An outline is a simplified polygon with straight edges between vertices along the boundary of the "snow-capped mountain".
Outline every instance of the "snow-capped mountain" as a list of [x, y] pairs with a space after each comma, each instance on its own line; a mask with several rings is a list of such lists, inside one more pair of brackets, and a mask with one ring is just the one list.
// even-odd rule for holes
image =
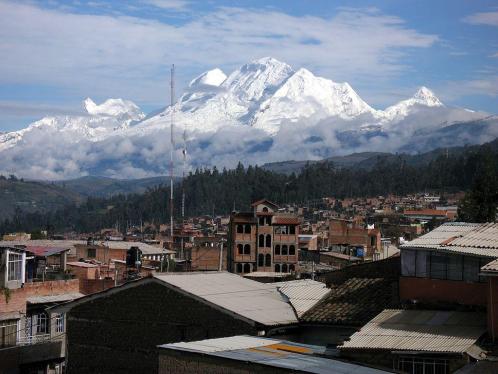
[[288, 65], [273, 58], [267, 57], [246, 64], [227, 75], [218, 68], [208, 71], [193, 79], [174, 107], [168, 107], [159, 113], [146, 117], [133, 102], [120, 99], [110, 99], [99, 105], [90, 99], [83, 101], [84, 114], [77, 116], [46, 117], [19, 131], [0, 134], [0, 173], [15, 172], [22, 176], [40, 179], [59, 179], [91, 174], [119, 177], [141, 177], [166, 173], [168, 164], [167, 159], [172, 110], [175, 118], [176, 154], [180, 160], [183, 129], [187, 131], [189, 162], [190, 166], [233, 166], [240, 160], [246, 163], [261, 163], [294, 159], [314, 159], [360, 151], [422, 151], [446, 144], [456, 145], [489, 141], [498, 136], [498, 118], [484, 113], [446, 106], [426, 87], [420, 88], [414, 96], [382, 110], [372, 108], [353, 89], [348, 83], [339, 83], [317, 76], [303, 68], [295, 70]]

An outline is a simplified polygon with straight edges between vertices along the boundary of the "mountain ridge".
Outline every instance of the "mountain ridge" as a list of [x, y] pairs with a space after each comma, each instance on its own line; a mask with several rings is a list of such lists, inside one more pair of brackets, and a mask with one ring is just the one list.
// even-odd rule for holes
[[431, 90], [423, 86], [411, 97], [381, 110], [373, 108], [364, 101], [347, 82], [339, 83], [317, 76], [303, 68], [295, 70], [289, 65], [268, 56], [244, 65], [227, 75], [219, 69], [211, 69], [192, 80], [190, 86], [175, 104], [147, 116], [132, 102], [121, 99], [110, 99], [98, 105], [88, 98], [84, 104], [87, 114], [79, 116], [60, 116], [46, 117], [19, 131], [0, 135], [0, 173], [10, 174], [12, 170], [23, 177], [52, 180], [75, 178], [88, 174], [109, 176], [115, 178], [143, 178], [167, 174], [172, 111], [175, 119], [174, 140], [175, 148], [173, 153], [176, 165], [182, 164], [183, 132], [187, 137], [187, 169], [205, 166], [234, 167], [239, 160], [247, 164], [260, 164], [288, 160], [299, 154], [300, 158], [314, 160], [360, 152], [424, 152], [449, 143], [453, 145], [478, 144], [494, 139], [498, 134], [498, 117], [486, 113], [445, 106]]

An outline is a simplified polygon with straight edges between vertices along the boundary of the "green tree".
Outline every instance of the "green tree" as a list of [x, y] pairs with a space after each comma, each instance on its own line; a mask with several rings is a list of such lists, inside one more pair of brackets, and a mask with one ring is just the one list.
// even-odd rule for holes
[[496, 219], [496, 211], [498, 204], [498, 182], [496, 161], [492, 157], [490, 153], [487, 152], [478, 156], [482, 159], [477, 165], [477, 169], [472, 188], [465, 196], [460, 203], [458, 213], [459, 220], [470, 222], [494, 222]]

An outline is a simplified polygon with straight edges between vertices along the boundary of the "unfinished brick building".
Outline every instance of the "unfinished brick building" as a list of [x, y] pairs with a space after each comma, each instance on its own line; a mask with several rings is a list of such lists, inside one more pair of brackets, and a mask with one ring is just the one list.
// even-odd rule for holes
[[299, 232], [300, 222], [296, 215], [279, 213], [277, 205], [267, 200], [261, 200], [252, 204], [252, 212], [235, 212], [231, 215], [229, 227], [228, 252], [228, 271], [241, 274], [245, 274], [256, 271], [289, 273], [295, 271], [298, 263]]

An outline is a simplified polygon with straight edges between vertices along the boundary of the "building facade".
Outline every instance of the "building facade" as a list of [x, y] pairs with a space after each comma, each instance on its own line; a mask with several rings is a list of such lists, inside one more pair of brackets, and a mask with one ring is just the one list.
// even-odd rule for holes
[[267, 200], [261, 200], [252, 204], [252, 212], [235, 212], [231, 215], [229, 227], [228, 250], [228, 257], [227, 261], [228, 271], [240, 274], [246, 274], [256, 271], [289, 273], [297, 270], [298, 262], [298, 254], [300, 221], [296, 215], [279, 213], [277, 205]]

